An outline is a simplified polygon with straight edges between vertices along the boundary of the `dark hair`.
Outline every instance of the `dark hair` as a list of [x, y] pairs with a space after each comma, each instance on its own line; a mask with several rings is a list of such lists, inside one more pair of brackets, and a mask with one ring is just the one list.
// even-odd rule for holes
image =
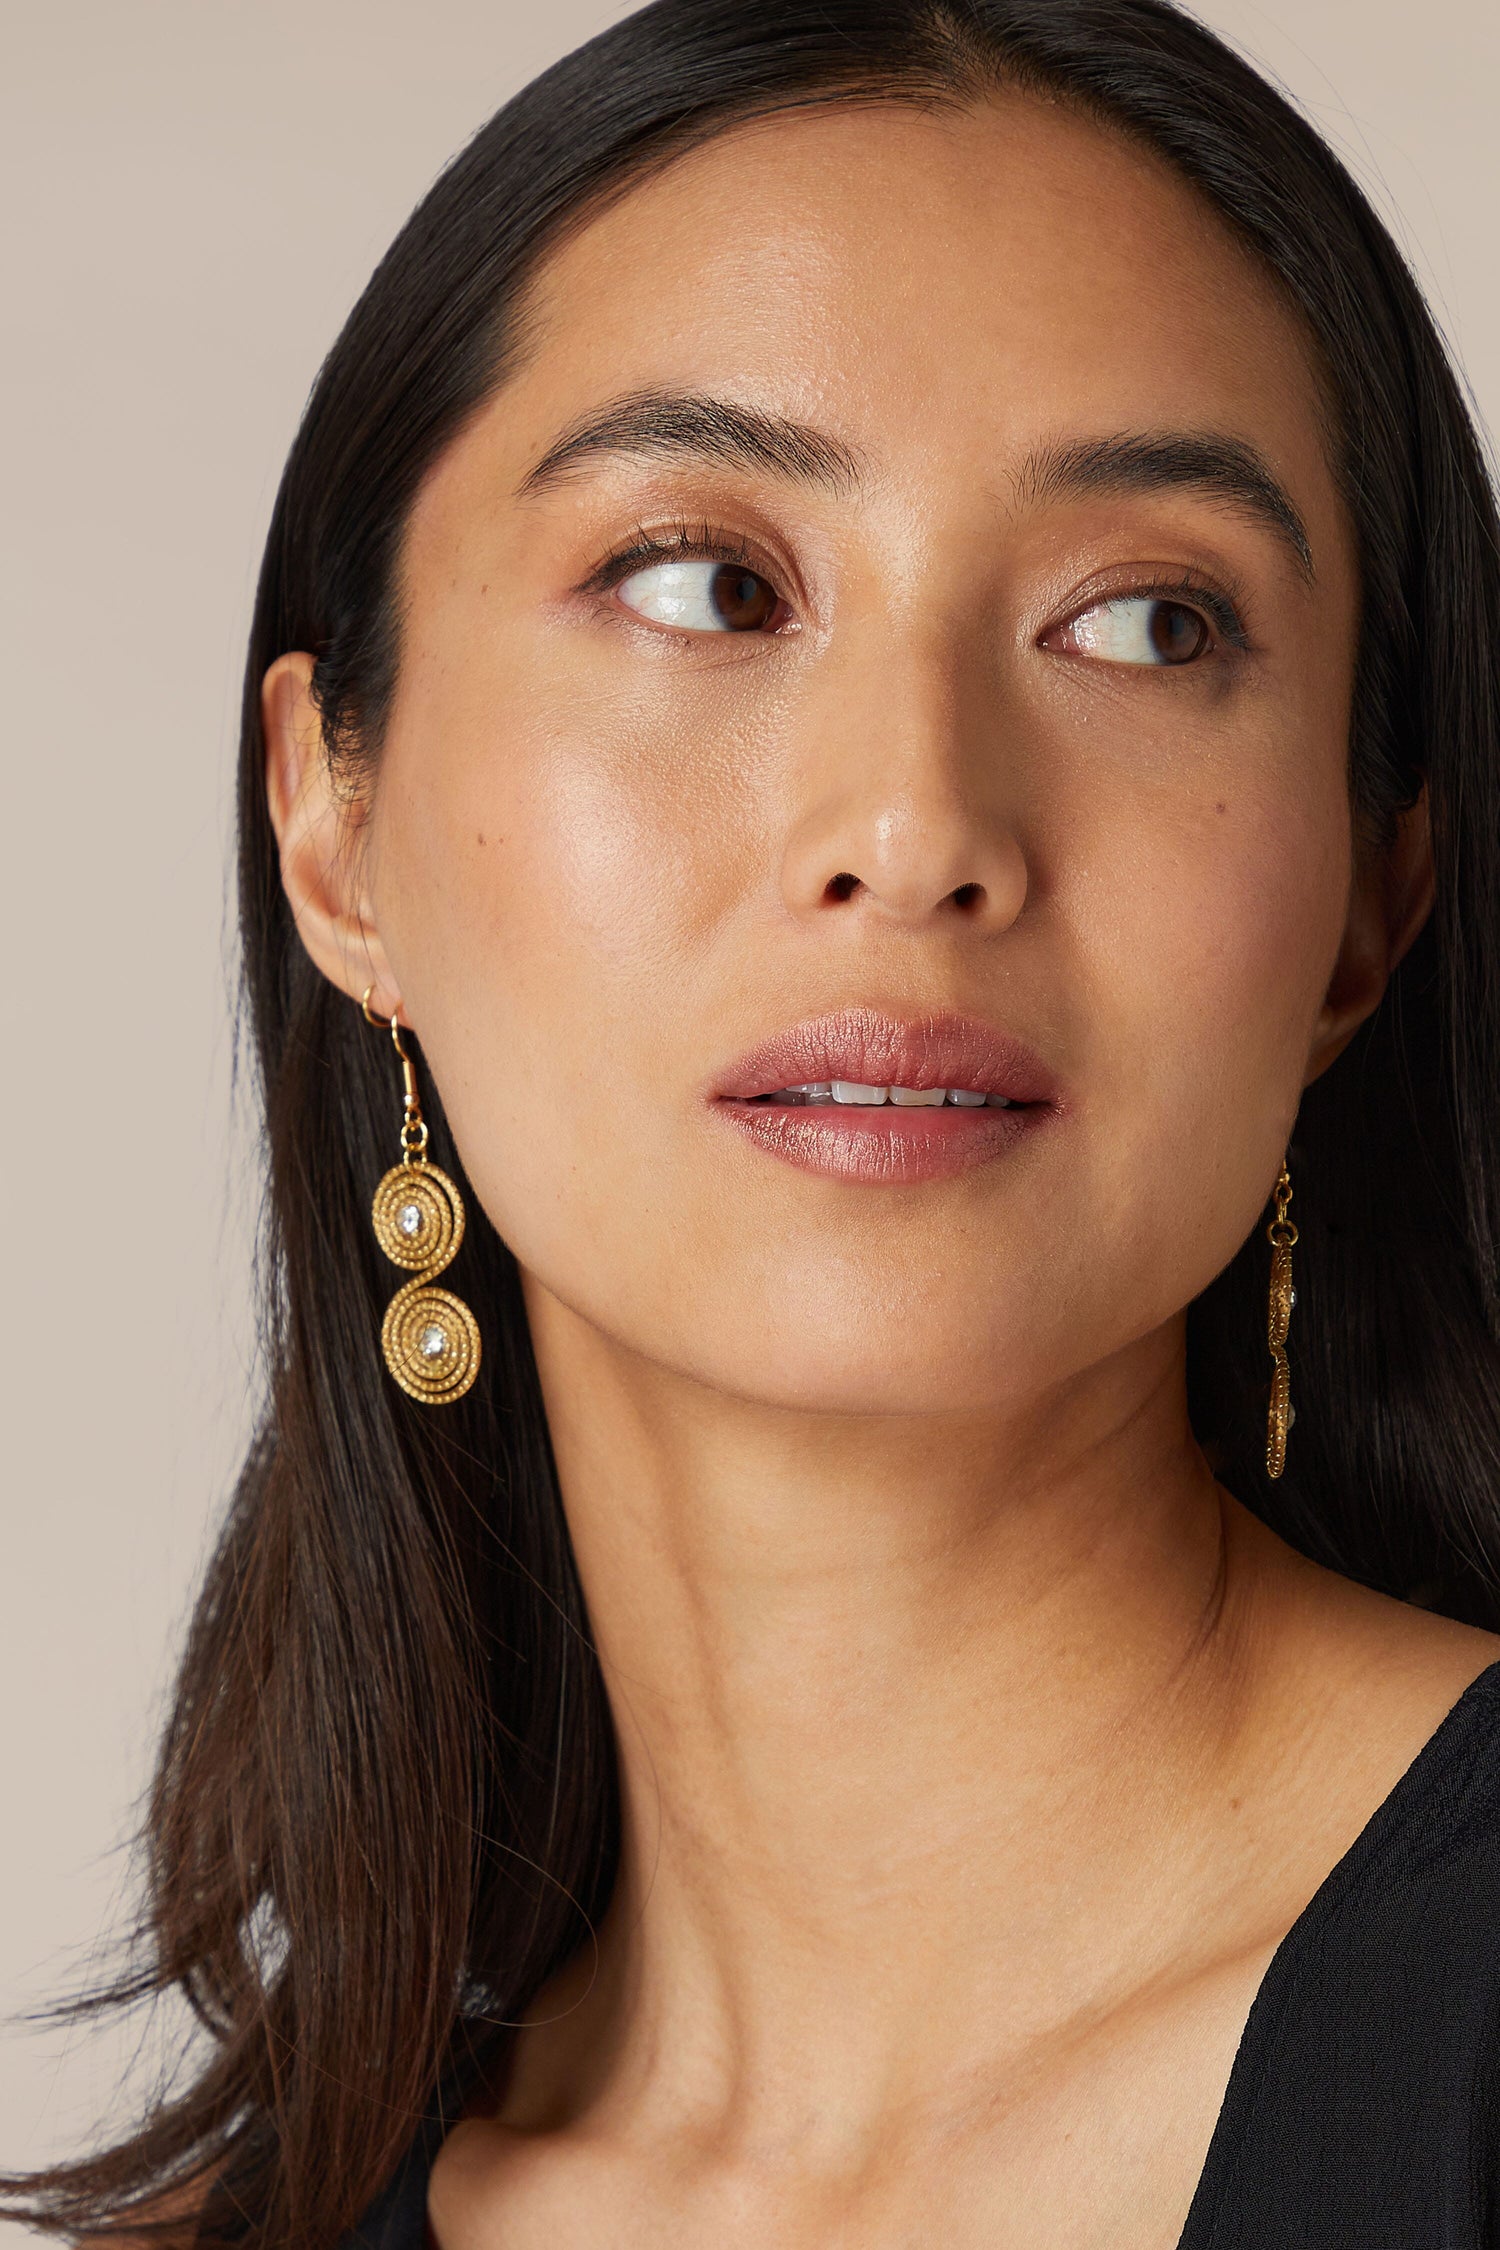
[[[1497, 1158], [1500, 1154], [1500, 831], [1496, 762], [1500, 581], [1493, 500], [1477, 440], [1436, 330], [1392, 241], [1336, 158], [1281, 96], [1213, 36], [1161, 0], [654, 0], [543, 74], [485, 126], [436, 183], [382, 261], [320, 372], [275, 504], [255, 608], [243, 702], [240, 877], [248, 1015], [265, 1103], [271, 1178], [264, 1259], [269, 1402], [197, 1607], [147, 1814], [141, 1967], [79, 2007], [184, 1993], [206, 2035], [194, 2078], [156, 2100], [136, 2137], [95, 2157], [3, 2183], [10, 2209], [53, 2231], [139, 2231], [144, 2208], [212, 2173], [200, 2239], [326, 2250], [385, 2180], [436, 2086], [501, 2061], [508, 2027], [588, 1933], [610, 1896], [619, 1848], [615, 1743], [559, 1494], [513, 1255], [477, 1217], [452, 1278], [478, 1315], [489, 1355], [481, 1383], [439, 1414], [410, 1403], [385, 1374], [377, 1340], [391, 1275], [370, 1234], [369, 1195], [390, 1160], [394, 1085], [389, 1049], [310, 965], [288, 914], [264, 795], [260, 680], [282, 651], [311, 649], [329, 756], [354, 773], [378, 751], [400, 652], [394, 575], [418, 480], [525, 351], [524, 286], [563, 229], [679, 151], [751, 116], [840, 101], [972, 102], [1000, 84], [1062, 98], [1159, 153], [1254, 251], [1300, 313], [1332, 402], [1334, 466], [1356, 530], [1364, 593], [1349, 764], [1356, 827], [1377, 850], [1427, 777], [1439, 875], [1436, 911], [1362, 1034], [1304, 1098], [1291, 1149], [1300, 1225], [1297, 1395], [1308, 1402], [1279, 1484], [1264, 1476], [1266, 1245], [1258, 1229], [1188, 1315], [1193, 1426], [1226, 1484], [1297, 1546], [1355, 1579], [1477, 1621], [1498, 1622]], [[435, 1158], [463, 1178], [435, 1094], [428, 1090]]]

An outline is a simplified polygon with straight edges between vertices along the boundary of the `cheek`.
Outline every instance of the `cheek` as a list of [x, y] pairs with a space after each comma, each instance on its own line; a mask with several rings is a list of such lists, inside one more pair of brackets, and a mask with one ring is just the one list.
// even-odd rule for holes
[[[731, 872], [742, 867], [756, 823], [756, 743], [729, 691], [695, 688], [689, 699], [669, 663], [622, 666], [617, 657], [569, 634], [514, 635], [493, 639], [483, 664], [409, 666], [409, 701], [421, 724], [394, 730], [387, 750], [380, 809], [391, 844], [380, 859], [405, 918], [418, 898], [430, 920], [424, 943], [488, 958], [566, 1017], [593, 1044], [626, 1040], [631, 1002], [680, 970], [723, 909]], [[571, 1058], [550, 1035], [527, 1054], [526, 1070], [540, 1079], [591, 1066], [587, 1053]]]
[[1285, 1080], [1294, 1043], [1309, 1034], [1331, 970], [1344, 923], [1350, 861], [1347, 823], [1291, 826], [1277, 809], [1220, 800], [1203, 817], [1174, 832], [1118, 833], [1112, 848], [1108, 881], [1092, 885], [1077, 920], [1102, 976], [1110, 977], [1118, 997], [1115, 1021], [1131, 1035], [1156, 1022], [1162, 1035], [1148, 1044], [1152, 1067], [1196, 1081], [1207, 1053], [1218, 1056], [1220, 1071], [1238, 1075], [1254, 1056]]
[[734, 766], [715, 754], [713, 718], [685, 732], [670, 681], [636, 683], [628, 704], [590, 687], [584, 668], [515, 659], [485, 694], [441, 697], [413, 666], [411, 703], [422, 722], [391, 728], [375, 815], [376, 918], [478, 1197], [517, 1257], [564, 1296], [597, 1291], [593, 1311], [670, 1295], [673, 1274], [650, 1272], [649, 1241], [680, 1251], [691, 1228], [681, 1178], [697, 1087], [719, 1051], [712, 1043], [715, 1000], [743, 1010], [754, 973], [725, 964], [723, 928], [744, 896], [747, 868], [767, 862], [751, 756], [741, 738]]
[[1175, 1303], [1206, 1285], [1253, 1227], [1291, 1129], [1314, 1030], [1342, 938], [1351, 868], [1349, 815], [1340, 778], [1302, 790], [1228, 783], [1144, 826], [1123, 819], [1115, 829], [1107, 870], [1085, 868], [1073, 918], [1092, 993], [1090, 1059], [1082, 1075], [1090, 1128], [1081, 1138], [1099, 1167], [1090, 1198], [1116, 1211], [1136, 1250], [1152, 1256]]

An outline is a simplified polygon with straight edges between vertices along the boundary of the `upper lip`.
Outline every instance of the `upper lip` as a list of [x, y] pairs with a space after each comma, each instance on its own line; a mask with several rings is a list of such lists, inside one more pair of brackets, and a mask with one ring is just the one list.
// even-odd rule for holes
[[1055, 1099], [1055, 1083], [1035, 1054], [1014, 1037], [978, 1019], [947, 1010], [903, 1019], [873, 1008], [853, 1007], [807, 1020], [776, 1033], [742, 1055], [719, 1076], [712, 1090], [717, 1097], [747, 1099], [793, 1086], [835, 1080], [924, 1090], [939, 1087], [980, 1091], [1018, 1102], [1043, 1102]]

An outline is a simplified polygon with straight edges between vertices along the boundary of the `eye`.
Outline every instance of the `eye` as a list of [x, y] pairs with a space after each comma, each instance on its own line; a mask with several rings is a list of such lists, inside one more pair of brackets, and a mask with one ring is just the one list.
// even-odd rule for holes
[[778, 612], [781, 600], [767, 580], [741, 563], [710, 560], [681, 560], [653, 564], [635, 571], [617, 583], [616, 592], [624, 605], [645, 618], [685, 630], [708, 632], [749, 632], [766, 629]]
[[1046, 638], [1044, 646], [1116, 663], [1157, 666], [1181, 665], [1203, 655], [1212, 645], [1213, 635], [1202, 612], [1180, 601], [1158, 596], [1133, 595], [1112, 598], [1092, 605]]

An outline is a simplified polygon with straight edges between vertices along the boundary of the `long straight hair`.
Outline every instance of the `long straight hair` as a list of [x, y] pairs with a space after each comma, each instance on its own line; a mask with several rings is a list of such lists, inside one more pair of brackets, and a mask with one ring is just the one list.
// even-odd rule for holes
[[[439, 179], [383, 259], [319, 373], [275, 503], [255, 605], [244, 686], [239, 865], [248, 1030], [264, 1103], [269, 1179], [263, 1275], [267, 1405], [196, 1608], [144, 1824], [145, 1890], [136, 1969], [75, 2008], [184, 1994], [203, 2030], [190, 2081], [162, 2091], [130, 2139], [82, 2160], [2, 2183], [9, 2209], [54, 2232], [132, 2231], [211, 2178], [197, 2238], [281, 2250], [328, 2250], [385, 2182], [434, 2091], [501, 2064], [511, 2024], [590, 1931], [612, 1892], [620, 1837], [615, 1741], [556, 1479], [513, 1254], [477, 1213], [453, 1276], [488, 1339], [482, 1382], [439, 1415], [411, 1403], [386, 1377], [376, 1339], [391, 1282], [369, 1228], [369, 1194], [390, 1159], [394, 1086], [389, 1049], [311, 966], [287, 911], [264, 791], [260, 680], [282, 651], [312, 650], [327, 756], [356, 783], [378, 755], [401, 652], [394, 578], [417, 485], [524, 348], [524, 289], [561, 233], [677, 153], [750, 118], [828, 102], [976, 103], [1000, 86], [1062, 100], [1159, 154], [1253, 252], [1299, 314], [1330, 399], [1334, 467], [1357, 537], [1363, 601], [1349, 758], [1350, 812], [1363, 848], [1378, 851], [1427, 779], [1438, 872], [1436, 910], [1372, 1020], [1303, 1101], [1291, 1148], [1299, 1217], [1298, 1424], [1282, 1480], [1264, 1476], [1266, 1257], [1259, 1229], [1189, 1311], [1189, 1384], [1195, 1432], [1228, 1487], [1301, 1550], [1362, 1582], [1474, 1621], [1500, 1622], [1497, 1172], [1500, 1162], [1500, 809], [1496, 761], [1500, 583], [1494, 503], [1480, 448], [1441, 341], [1399, 252], [1344, 168], [1286, 101], [1219, 40], [1162, 0], [654, 0], [543, 74], [482, 129]], [[461, 1163], [429, 1086], [434, 1157], [462, 1180]]]

